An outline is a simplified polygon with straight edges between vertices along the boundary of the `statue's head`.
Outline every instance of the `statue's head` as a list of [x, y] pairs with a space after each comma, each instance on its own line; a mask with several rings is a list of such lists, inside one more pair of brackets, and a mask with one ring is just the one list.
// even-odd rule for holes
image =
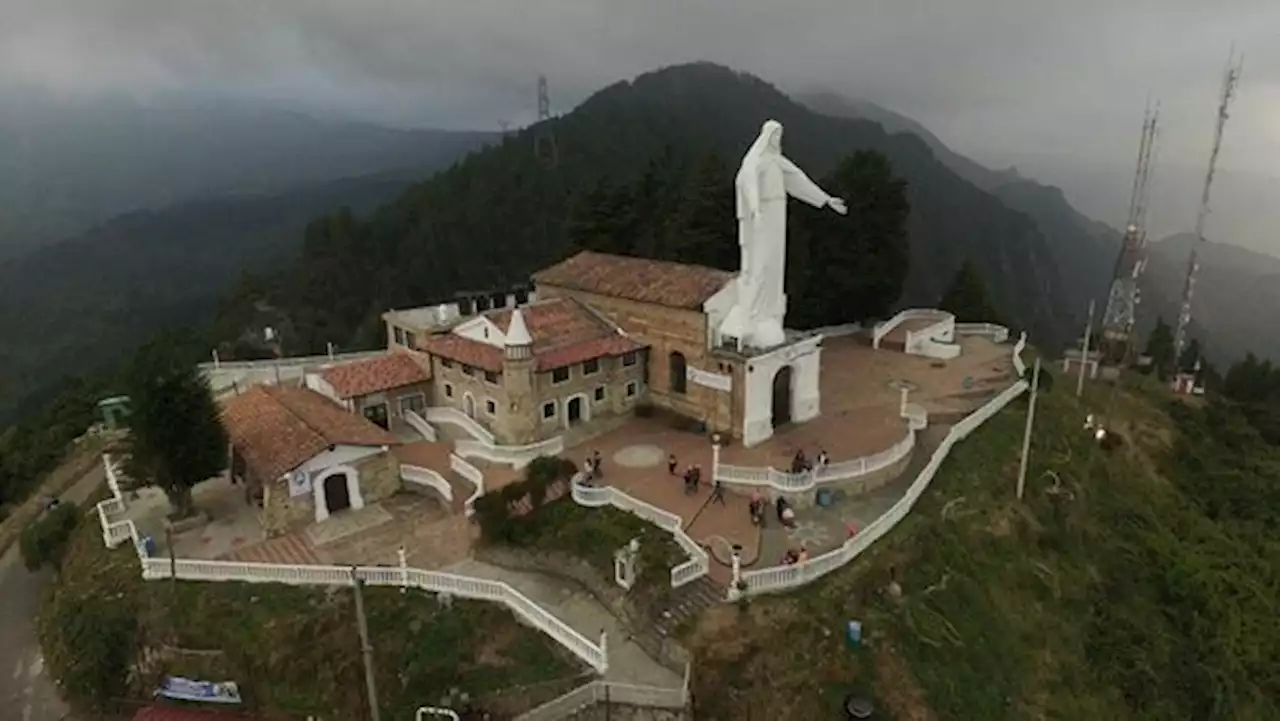
[[764, 123], [761, 133], [766, 139], [766, 147], [773, 152], [781, 153], [781, 146], [783, 127], [778, 121], [773, 120], [769, 120]]

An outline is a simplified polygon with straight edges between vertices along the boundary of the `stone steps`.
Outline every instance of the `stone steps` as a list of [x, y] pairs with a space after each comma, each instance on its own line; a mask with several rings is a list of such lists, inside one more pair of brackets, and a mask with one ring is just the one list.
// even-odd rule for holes
[[659, 635], [670, 638], [681, 624], [699, 615], [708, 608], [725, 601], [727, 589], [705, 576], [693, 582], [672, 591], [667, 598], [656, 604], [653, 616], [653, 628]]

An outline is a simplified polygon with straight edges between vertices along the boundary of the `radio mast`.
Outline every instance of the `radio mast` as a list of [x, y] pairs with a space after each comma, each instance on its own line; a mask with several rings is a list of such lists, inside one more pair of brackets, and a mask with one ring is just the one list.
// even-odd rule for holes
[[1116, 261], [1103, 317], [1101, 351], [1103, 364], [1123, 368], [1127, 363], [1139, 297], [1138, 280], [1145, 266], [1144, 252], [1147, 239], [1145, 223], [1154, 163], [1154, 152], [1157, 135], [1159, 108], [1158, 102], [1154, 110], [1149, 105], [1145, 111], [1130, 202], [1122, 245]]
[[1229, 115], [1228, 109], [1240, 77], [1243, 58], [1236, 58], [1232, 47], [1223, 82], [1212, 147], [1195, 224], [1195, 237], [1189, 257], [1174, 345], [1174, 361], [1177, 366], [1188, 339], [1187, 335], [1192, 314], [1192, 302], [1196, 275], [1198, 270], [1198, 249], [1205, 240], [1204, 231], [1209, 209], [1211, 187], [1221, 146], [1225, 125]]
[[537, 107], [538, 115], [535, 127], [535, 153], [538, 158], [549, 167], [554, 168], [558, 163], [558, 154], [553, 130], [550, 122], [551, 116], [547, 76], [539, 75], [537, 83]]

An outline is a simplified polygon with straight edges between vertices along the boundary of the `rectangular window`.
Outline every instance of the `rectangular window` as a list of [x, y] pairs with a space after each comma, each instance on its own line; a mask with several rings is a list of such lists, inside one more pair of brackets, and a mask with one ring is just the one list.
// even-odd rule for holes
[[488, 371], [484, 371], [484, 380], [488, 383], [496, 386], [499, 382], [499, 374], [494, 372]]
[[393, 327], [394, 334], [394, 340], [396, 344], [404, 346], [405, 342], [404, 332], [402, 328], [398, 327]]
[[461, 368], [463, 373], [468, 376], [474, 376], [476, 369], [469, 365], [465, 365]]
[[635, 381], [631, 381], [626, 384], [625, 391], [627, 398], [632, 398], [636, 396], [638, 391], [638, 386]]
[[416, 337], [414, 333], [410, 331], [404, 331], [404, 345], [409, 348], [413, 349], [417, 349], [416, 342]]
[[597, 373], [599, 370], [599, 359], [591, 359], [582, 363], [583, 371], [583, 375], [591, 375]]
[[424, 395], [420, 393], [403, 396], [398, 399], [400, 410], [402, 415], [407, 411], [411, 411], [417, 414], [421, 415], [425, 407], [425, 399]]
[[486, 399], [485, 404], [485, 409], [487, 414], [492, 416], [496, 415], [497, 409], [496, 402], [492, 399]]
[[552, 382], [555, 384], [563, 383], [568, 381], [570, 376], [569, 367], [563, 367], [561, 368], [557, 368], [552, 371]]
[[594, 401], [597, 403], [603, 402], [606, 398], [606, 390], [605, 386], [599, 386], [594, 389]]
[[453, 385], [449, 383], [445, 383], [444, 388], [445, 396], [449, 398], [454, 397], [454, 389]]
[[542, 416], [544, 420], [554, 418], [556, 414], [556, 403], [553, 401], [547, 401], [542, 406]]
[[453, 368], [455, 363], [451, 360], [446, 358], [440, 358], [440, 361], [443, 368]]
[[637, 362], [637, 352], [630, 352], [622, 355], [622, 366], [634, 366]]

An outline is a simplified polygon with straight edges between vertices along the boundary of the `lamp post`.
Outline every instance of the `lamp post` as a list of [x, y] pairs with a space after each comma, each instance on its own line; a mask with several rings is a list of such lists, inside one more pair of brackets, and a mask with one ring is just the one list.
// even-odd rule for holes
[[719, 468], [721, 445], [721, 436], [718, 432], [712, 434], [711, 438], [713, 446], [712, 473], [712, 481], [719, 480], [719, 475], [718, 468]]
[[732, 570], [732, 582], [730, 590], [731, 598], [736, 599], [742, 592], [739, 587], [741, 580], [741, 556], [743, 548], [740, 544], [733, 544], [731, 548]]

